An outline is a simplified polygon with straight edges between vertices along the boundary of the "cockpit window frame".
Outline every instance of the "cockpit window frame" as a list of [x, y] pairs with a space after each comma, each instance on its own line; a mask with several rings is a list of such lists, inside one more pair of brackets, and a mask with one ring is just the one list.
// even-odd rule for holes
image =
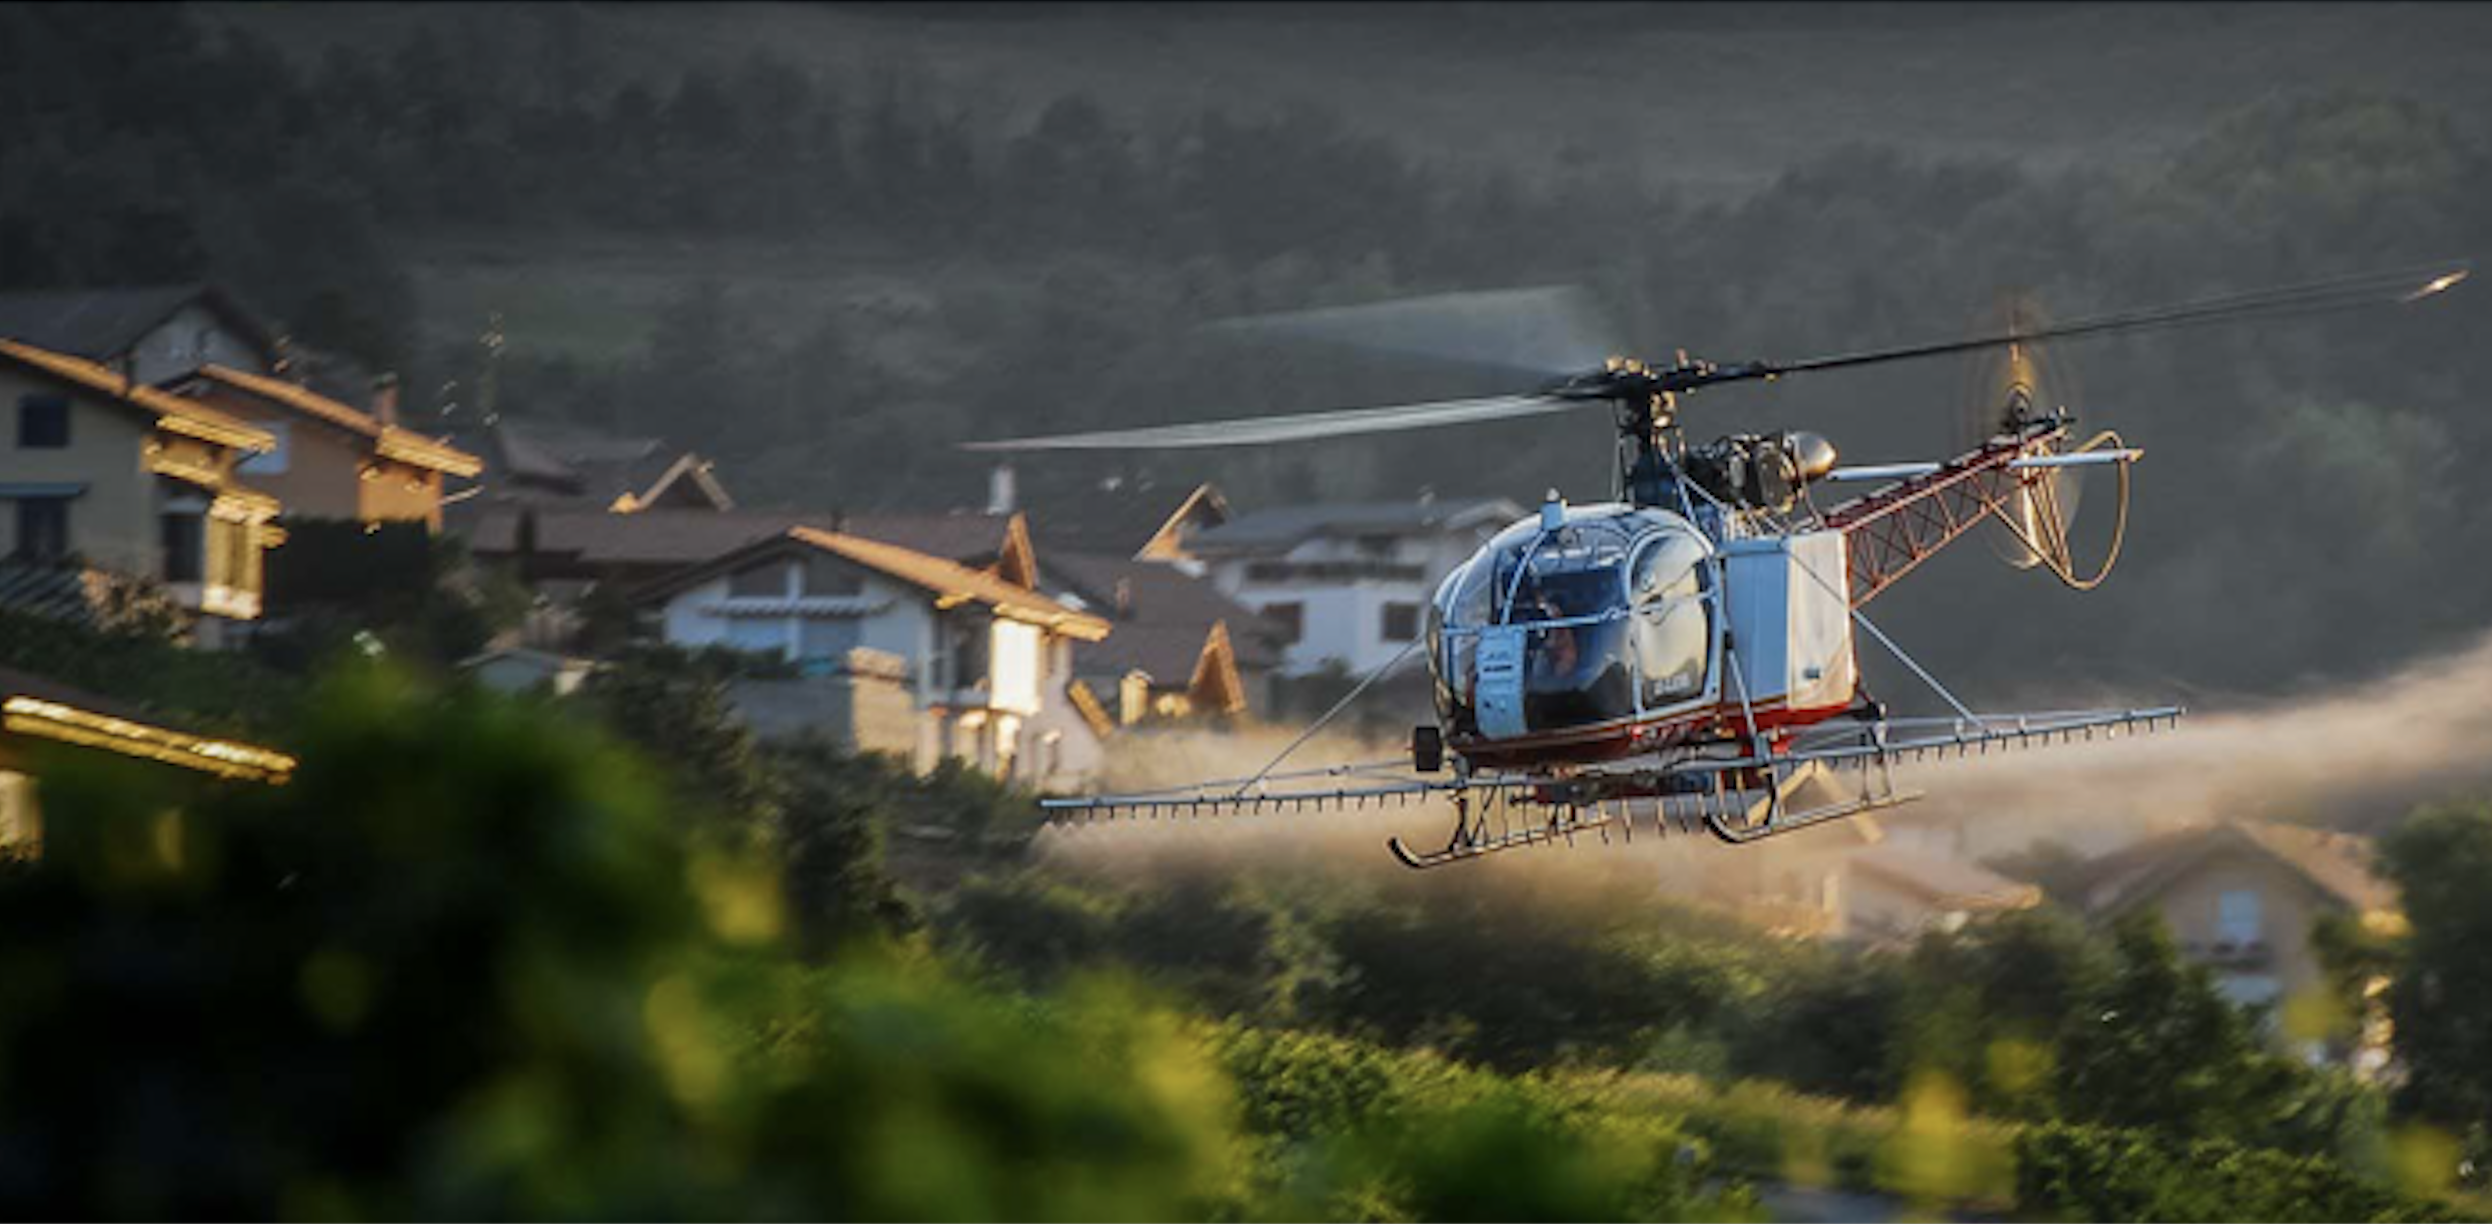
[[1722, 677], [1722, 629], [1726, 612], [1716, 571], [1719, 554], [1696, 526], [1682, 520], [1651, 523], [1650, 529], [1640, 534], [1627, 560], [1625, 575], [1628, 583], [1626, 615], [1633, 616], [1663, 597], [1659, 592], [1648, 598], [1635, 581], [1637, 569], [1657, 550], [1682, 540], [1695, 544], [1698, 553], [1689, 573], [1696, 586], [1692, 597], [1701, 603], [1706, 617], [1705, 667], [1702, 680], [1689, 695], [1662, 705], [1647, 702], [1642, 652], [1637, 651], [1638, 671], [1634, 688], [1639, 718], [1679, 712], [1710, 704], [1718, 699]]
[[[1694, 598], [1703, 610], [1703, 674], [1693, 689], [1657, 699], [1646, 689], [1645, 664], [1642, 650], [1631, 647], [1631, 714], [1614, 721], [1621, 723], [1683, 714], [1719, 701], [1725, 691], [1723, 630], [1727, 623], [1718, 549], [1702, 529], [1675, 512], [1638, 509], [1599, 518], [1573, 520], [1553, 532], [1534, 521], [1516, 522], [1446, 578], [1432, 602], [1426, 644], [1438, 675], [1447, 725], [1475, 733], [1467, 718], [1476, 708], [1466, 686], [1475, 682], [1473, 655], [1484, 632], [1511, 627], [1530, 632], [1617, 624], [1632, 635], [1634, 618], [1648, 614], [1658, 601]], [[1594, 537], [1583, 541], [1597, 552], [1615, 546], [1614, 560], [1562, 572], [1604, 571], [1611, 585], [1600, 609], [1573, 615], [1522, 620], [1513, 605], [1536, 557], [1569, 533], [1589, 528]], [[1693, 548], [1693, 563], [1666, 587], [1639, 592], [1635, 573], [1661, 550]], [[1513, 573], [1499, 575], [1501, 557], [1520, 556]], [[1673, 652], [1673, 659], [1693, 659], [1689, 653]]]

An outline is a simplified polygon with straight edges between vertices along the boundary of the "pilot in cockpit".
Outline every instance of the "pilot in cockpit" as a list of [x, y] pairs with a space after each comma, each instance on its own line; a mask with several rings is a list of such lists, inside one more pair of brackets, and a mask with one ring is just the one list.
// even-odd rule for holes
[[[1532, 654], [1535, 669], [1546, 676], [1567, 676], [1573, 673], [1580, 658], [1573, 626], [1555, 625], [1542, 630], [1541, 649]], [[1545, 622], [1565, 619], [1571, 614], [1563, 609], [1553, 593], [1541, 592], [1532, 604], [1532, 620]]]

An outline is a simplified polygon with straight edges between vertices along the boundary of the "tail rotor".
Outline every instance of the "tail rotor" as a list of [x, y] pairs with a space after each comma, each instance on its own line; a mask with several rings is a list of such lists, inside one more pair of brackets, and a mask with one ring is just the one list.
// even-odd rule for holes
[[[2016, 569], [2044, 568], [2072, 588], [2087, 590], [2101, 582], [2116, 561], [2125, 532], [2129, 489], [2128, 464], [2116, 464], [2117, 499], [2111, 536], [2101, 562], [2082, 568], [2071, 541], [2085, 493], [2086, 468], [2050, 467], [2021, 471], [2014, 490], [1997, 510], [1990, 545], [2002, 561]], [[2038, 343], [2014, 342], [1980, 354], [1971, 365], [1953, 439], [1960, 453], [2039, 420], [2073, 420], [2077, 386], [2063, 364], [2052, 360]], [[2046, 331], [2050, 323], [2031, 296], [2020, 295], [2003, 304], [1993, 320], [2011, 335]], [[2105, 430], [2076, 447], [2050, 446], [2048, 454], [2080, 453], [2124, 446], [2118, 434]]]

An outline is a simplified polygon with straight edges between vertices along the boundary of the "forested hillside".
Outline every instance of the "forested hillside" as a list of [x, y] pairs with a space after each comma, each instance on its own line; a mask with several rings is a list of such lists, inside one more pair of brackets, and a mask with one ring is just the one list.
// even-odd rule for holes
[[[1267, 92], [1173, 94], [1131, 29], [1077, 6], [1021, 18], [956, 5], [910, 19], [885, 10], [764, 10], [770, 21], [661, 23], [634, 8], [556, 4], [506, 13], [176, 7], [8, 8], [0, 21], [13, 170], [0, 185], [0, 285], [35, 286], [218, 277], [312, 342], [403, 372], [444, 425], [493, 407], [663, 433], [716, 456], [745, 500], [866, 509], [973, 500], [980, 467], [951, 443], [1013, 432], [1459, 394], [1488, 388], [1462, 373], [1203, 344], [1194, 325], [1231, 314], [1454, 288], [1567, 281], [1590, 285], [1647, 355], [1793, 356], [1962, 331], [2016, 288], [2062, 315], [2485, 251], [2492, 158], [2459, 74], [2382, 71], [2379, 48], [2462, 50], [2452, 19], [2407, 9], [2370, 19], [2376, 38], [2333, 62], [2307, 45], [2345, 32], [2179, 8], [2134, 28], [2075, 5], [2031, 20], [1914, 9], [1911, 22], [1838, 22], [1862, 48], [1925, 47], [1830, 127], [1825, 99], [1860, 78], [1825, 27], [1738, 23], [1715, 9], [1619, 29], [1620, 46], [1749, 48], [1754, 74], [1690, 68], [1689, 112], [1750, 118], [1668, 133], [1681, 158], [1585, 144], [1583, 64], [1547, 61], [1598, 23], [1580, 9], [1534, 24], [1457, 8], [1242, 24], [1239, 56], [1284, 26], [1323, 51]], [[2058, 682], [2201, 697], [2346, 676], [2459, 639], [2492, 613], [2492, 579], [2442, 560], [2481, 552], [2492, 529], [2468, 455], [2487, 441], [2483, 297], [2462, 292], [2429, 309], [2069, 348], [2083, 414], [2148, 448], [2124, 572], [2078, 612], [2065, 593], [1960, 549], [1882, 602], [1910, 643], [1980, 696]], [[1607, 490], [1605, 423], [1586, 419], [1245, 457], [1050, 460], [1023, 483], [1057, 491], [1112, 473], [1177, 489], [1213, 475], [1247, 504], [1283, 496]], [[1945, 444], [1964, 373], [1944, 366], [1724, 392], [1697, 406], [1696, 431], [1809, 425], [1862, 461], [1921, 457]], [[1982, 123], [2027, 119], [2031, 148], [1958, 131], [1942, 114], [1980, 37], [2027, 58]], [[1393, 19], [1447, 78], [1429, 91], [1335, 62]], [[2035, 85], [2125, 74], [2135, 81], [2118, 107], [2092, 82], [2095, 125], [2139, 137], [2112, 158]], [[2034, 39], [2080, 27], [2105, 37], [2081, 55]], [[1440, 121], [1393, 118], [1418, 95], [1449, 99]], [[1807, 48], [1822, 77], [1766, 89]], [[2207, 65], [2192, 84], [2169, 79], [2175, 44]], [[506, 340], [488, 385], [480, 337], [497, 321]], [[1170, 57], [1194, 55], [1201, 35], [1160, 31]], [[1450, 155], [1466, 122], [1495, 153]], [[1479, 123], [1476, 97], [1505, 100], [1499, 123]], [[797, 39], [844, 35], [838, 55]]]

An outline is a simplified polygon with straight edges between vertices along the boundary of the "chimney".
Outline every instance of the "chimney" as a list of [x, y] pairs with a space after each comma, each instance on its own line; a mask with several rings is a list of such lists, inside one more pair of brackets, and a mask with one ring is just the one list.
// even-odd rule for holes
[[1014, 471], [1009, 463], [998, 463], [990, 472], [990, 490], [986, 514], [998, 516], [1009, 515], [1015, 511], [1015, 486]]
[[370, 414], [385, 426], [395, 426], [398, 422], [398, 397], [399, 393], [397, 376], [391, 372], [384, 372], [373, 380]]
[[1121, 578], [1117, 580], [1114, 592], [1114, 619], [1123, 620], [1130, 619], [1133, 611], [1133, 595], [1130, 579]]

